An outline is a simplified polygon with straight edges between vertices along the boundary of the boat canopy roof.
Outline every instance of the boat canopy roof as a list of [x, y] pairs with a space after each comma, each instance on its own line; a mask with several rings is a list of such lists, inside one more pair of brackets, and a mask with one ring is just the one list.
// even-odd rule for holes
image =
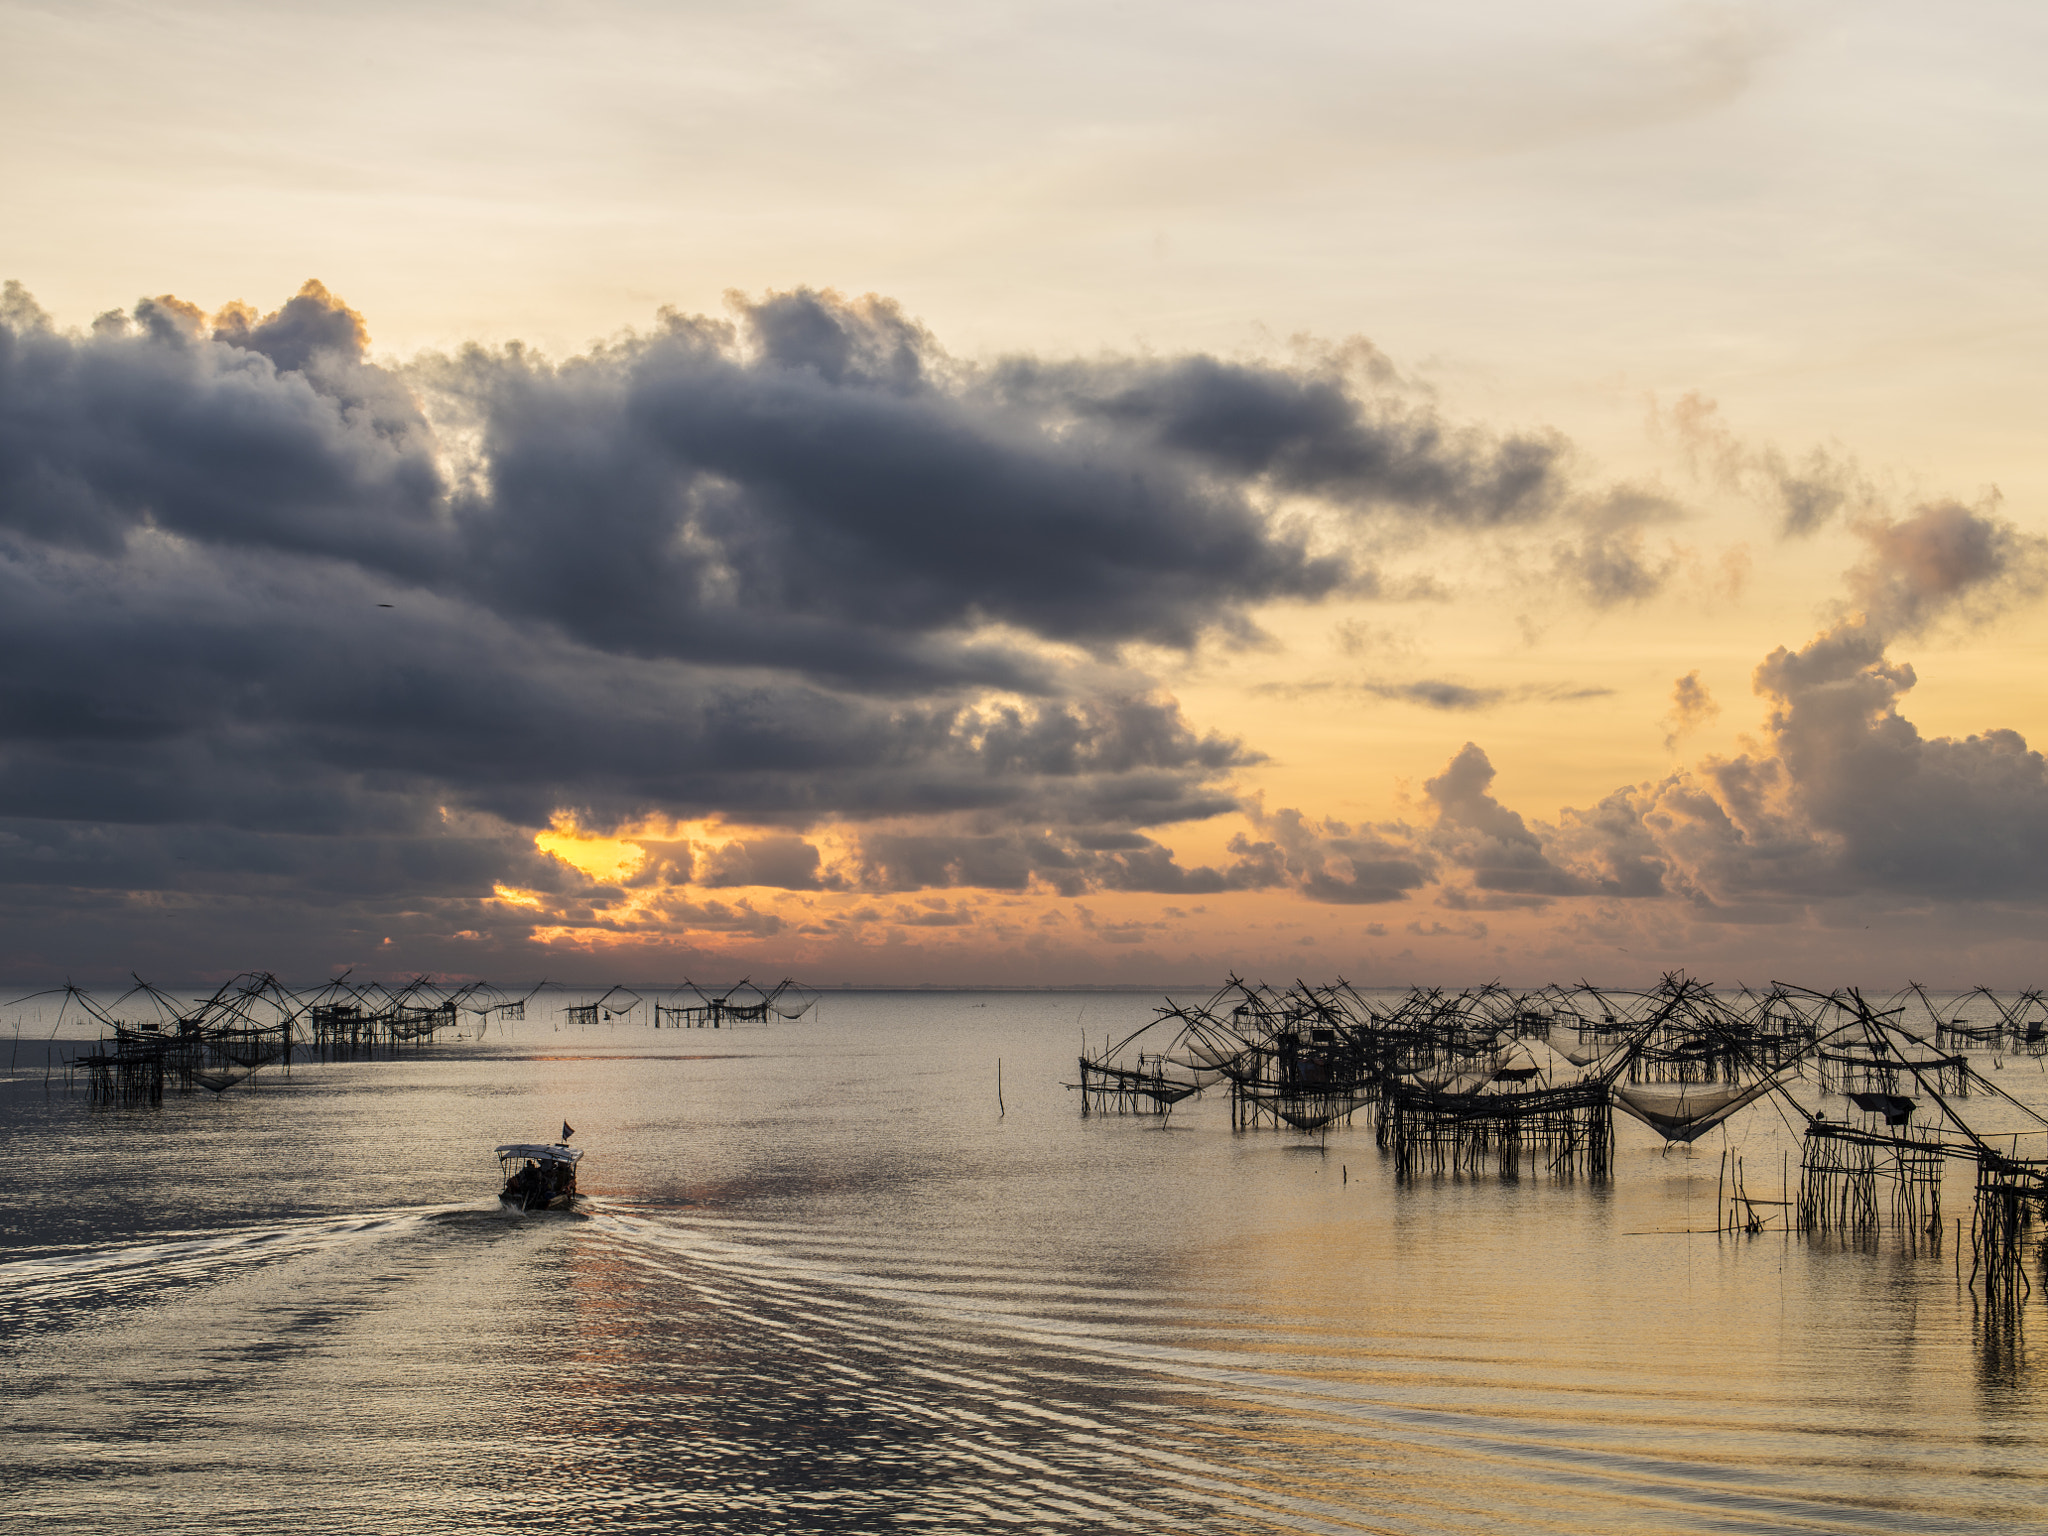
[[576, 1163], [583, 1155], [582, 1149], [556, 1144], [507, 1144], [496, 1147], [496, 1155], [501, 1161], [513, 1158], [528, 1159], [538, 1162], [559, 1162]]

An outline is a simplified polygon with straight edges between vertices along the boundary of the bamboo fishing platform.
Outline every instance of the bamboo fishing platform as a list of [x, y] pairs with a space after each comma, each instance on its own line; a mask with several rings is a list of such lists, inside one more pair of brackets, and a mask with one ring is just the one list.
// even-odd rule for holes
[[[1970, 1050], [2048, 1064], [2048, 1006], [2039, 990], [2004, 998], [1982, 987], [1940, 1003], [1919, 985], [1877, 1003], [1851, 987], [1825, 993], [1785, 984], [1725, 993], [1676, 971], [1649, 990], [1630, 992], [1581, 985], [1521, 993], [1497, 986], [1367, 997], [1344, 982], [1273, 989], [1234, 977], [1202, 1003], [1165, 1002], [1144, 1025], [1078, 1058], [1082, 1113], [1164, 1116], [1212, 1088], [1227, 1093], [1233, 1132], [1280, 1129], [1323, 1136], [1365, 1114], [1397, 1177], [1610, 1178], [1616, 1111], [1640, 1121], [1671, 1145], [1691, 1143], [1756, 1104], [1773, 1104], [1800, 1139], [1796, 1186], [1788, 1153], [1775, 1196], [1753, 1193], [1738, 1150], [1724, 1153], [1717, 1204], [1719, 1231], [1790, 1231], [1860, 1240], [1892, 1232], [1916, 1247], [1969, 1246], [1972, 1282], [1993, 1291], [2028, 1289], [2027, 1262], [2042, 1260], [2048, 1220], [2048, 1120], [1972, 1064]], [[1951, 1169], [1968, 1171], [1972, 1211], [1944, 1229], [1943, 1190]]]
[[[97, 1043], [64, 1063], [67, 1088], [82, 1082], [87, 1102], [95, 1108], [161, 1107], [167, 1093], [220, 1092], [249, 1080], [267, 1066], [288, 1074], [294, 1059], [329, 1062], [393, 1059], [459, 1035], [466, 1019], [480, 1039], [494, 1023], [503, 1026], [526, 1020], [528, 1005], [550, 984], [544, 981], [514, 996], [478, 980], [448, 985], [423, 976], [395, 986], [350, 980], [347, 972], [310, 991], [295, 992], [269, 973], [251, 972], [236, 976], [205, 997], [181, 998], [140, 980], [109, 1003], [74, 985], [13, 1000], [11, 1008], [55, 996], [59, 1029], [66, 1019], [83, 1019], [100, 1031]], [[642, 1019], [656, 1028], [732, 1028], [800, 1018], [816, 1004], [817, 994], [789, 978], [765, 990], [747, 980], [709, 991], [688, 981], [660, 993], [651, 1010], [641, 1010], [642, 995], [619, 983], [589, 1001], [564, 1002], [561, 1019], [568, 1028]]]

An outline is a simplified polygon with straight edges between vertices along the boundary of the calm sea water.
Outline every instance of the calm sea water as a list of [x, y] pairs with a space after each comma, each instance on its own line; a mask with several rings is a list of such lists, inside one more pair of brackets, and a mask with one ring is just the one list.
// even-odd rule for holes
[[[2021, 1531], [2048, 1521], [2048, 1302], [2039, 1291], [2012, 1320], [1958, 1280], [1954, 1251], [1708, 1233], [1724, 1146], [1743, 1152], [1752, 1194], [1776, 1183], [1785, 1127], [1762, 1105], [1686, 1153], [1624, 1119], [1612, 1183], [1438, 1179], [1397, 1185], [1365, 1123], [1327, 1136], [1231, 1132], [1220, 1096], [1184, 1104], [1168, 1122], [1080, 1115], [1069, 1082], [1079, 1038], [1136, 1026], [1151, 1010], [1128, 995], [830, 994], [811, 1018], [726, 1033], [561, 1027], [558, 1008], [399, 1060], [272, 1069], [226, 1095], [168, 1099], [161, 1111], [92, 1111], [45, 1073], [35, 1013], [0, 1087], [1, 1524], [17, 1530], [438, 1532], [459, 1530], [956, 1531]], [[521, 1219], [498, 1214], [494, 1143], [551, 1137], [566, 1118], [584, 1149], [584, 1214]], [[2038, 1062], [2007, 1062], [2006, 1085], [2048, 1100]]]

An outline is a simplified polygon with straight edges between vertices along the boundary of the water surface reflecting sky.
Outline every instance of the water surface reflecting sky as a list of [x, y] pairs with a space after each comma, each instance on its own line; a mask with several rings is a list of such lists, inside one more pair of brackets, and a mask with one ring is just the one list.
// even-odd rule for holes
[[[395, 1531], [505, 1529], [1349, 1531], [1541, 1530], [2012, 1531], [2048, 1504], [2038, 1450], [2048, 1413], [2027, 1336], [2045, 1326], [2038, 1297], [2013, 1318], [1989, 1314], [1942, 1254], [1816, 1240], [1709, 1236], [1721, 1143], [1667, 1153], [1625, 1120], [1612, 1184], [1443, 1179], [1397, 1186], [1363, 1122], [1327, 1137], [1231, 1132], [1220, 1099], [1183, 1104], [1168, 1123], [1079, 1115], [1066, 1081], [1080, 1033], [1139, 1022], [1148, 1010], [1127, 996], [835, 994], [803, 1022], [714, 1034], [617, 1025], [571, 1033], [550, 1013], [392, 1062], [299, 1066], [218, 1098], [169, 1099], [160, 1113], [90, 1112], [25, 1055], [0, 1092], [0, 1157], [20, 1178], [0, 1220], [0, 1357], [6, 1368], [4, 1499], [13, 1519], [51, 1529], [278, 1530]], [[587, 1150], [581, 1217], [514, 1220], [496, 1213], [491, 1145], [549, 1134], [566, 1118]], [[1776, 1181], [1784, 1127], [1763, 1107], [1730, 1127], [1753, 1189]], [[2004, 1082], [2048, 1099], [2037, 1063], [2012, 1063]]]

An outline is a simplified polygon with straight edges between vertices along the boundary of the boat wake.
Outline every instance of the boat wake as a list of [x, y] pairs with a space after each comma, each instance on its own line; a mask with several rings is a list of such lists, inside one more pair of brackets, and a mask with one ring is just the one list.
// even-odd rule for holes
[[[788, 1231], [746, 1222], [607, 1215], [595, 1225], [631, 1263], [658, 1281], [686, 1287], [723, 1332], [770, 1347], [783, 1375], [810, 1383], [786, 1405], [791, 1416], [814, 1424], [838, 1405], [852, 1423], [887, 1418], [883, 1439], [922, 1467], [915, 1517], [873, 1490], [864, 1518], [1013, 1523], [1052, 1529], [1402, 1531], [1493, 1529], [1962, 1532], [1991, 1530], [1973, 1496], [1903, 1510], [1884, 1491], [1886, 1458], [1866, 1463], [1863, 1488], [1827, 1487], [1811, 1463], [1761, 1459], [1698, 1399], [1626, 1405], [1521, 1381], [1519, 1394], [1492, 1387], [1481, 1370], [1458, 1374], [1405, 1340], [1340, 1338], [1245, 1325], [1204, 1295], [1075, 1281], [1071, 1275], [968, 1262], [897, 1267], [869, 1238]], [[1903, 1474], [1960, 1447], [1898, 1447], [1888, 1470]], [[774, 1396], [753, 1383], [755, 1409], [772, 1415]]]
[[[1364, 1299], [1344, 1317], [1247, 1302], [1236, 1283], [1032, 1261], [1009, 1251], [894, 1243], [867, 1231], [591, 1200], [573, 1222], [505, 1220], [495, 1201], [171, 1236], [94, 1252], [48, 1253], [0, 1264], [0, 1322], [19, 1393], [0, 1418], [42, 1468], [49, 1510], [63, 1509], [67, 1479], [104, 1479], [105, 1446], [129, 1446], [128, 1508], [157, 1511], [189, 1483], [210, 1517], [232, 1525], [206, 1463], [157, 1460], [157, 1425], [166, 1388], [225, 1435], [223, 1455], [241, 1465], [245, 1432], [271, 1448], [276, 1478], [328, 1488], [327, 1523], [310, 1502], [304, 1531], [358, 1529], [363, 1504], [483, 1515], [494, 1528], [580, 1530], [608, 1520], [774, 1533], [889, 1529], [1186, 1532], [1555, 1530], [1991, 1532], [2048, 1500], [2040, 1470], [1974, 1477], [1966, 1428], [1816, 1429], [1796, 1388], [1731, 1407], [1684, 1358], [1621, 1386], [1546, 1362], [1540, 1340], [1419, 1338]], [[274, 1494], [252, 1485], [231, 1512], [260, 1522]], [[515, 1463], [523, 1495], [508, 1507], [496, 1492]]]
[[387, 1240], [418, 1228], [495, 1219], [496, 1201], [490, 1205], [396, 1208], [279, 1225], [171, 1234], [138, 1243], [84, 1250], [65, 1250], [0, 1263], [0, 1336], [34, 1333], [63, 1321], [66, 1314], [99, 1306], [158, 1304], [174, 1291], [370, 1241]]

